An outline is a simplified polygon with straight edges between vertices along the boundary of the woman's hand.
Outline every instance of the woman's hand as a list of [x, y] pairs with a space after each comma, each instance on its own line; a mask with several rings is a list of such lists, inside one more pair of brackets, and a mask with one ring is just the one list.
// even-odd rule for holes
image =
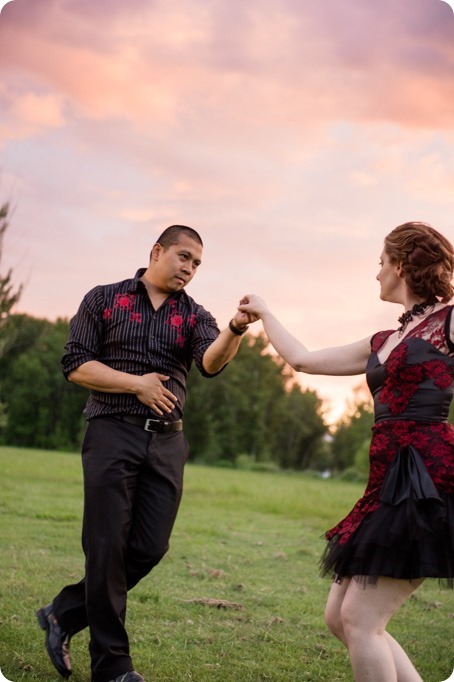
[[263, 299], [258, 296], [253, 294], [249, 294], [244, 296], [241, 300], [238, 309], [240, 312], [248, 314], [250, 317], [251, 321], [255, 321], [262, 318], [262, 317], [268, 310], [267, 305]]

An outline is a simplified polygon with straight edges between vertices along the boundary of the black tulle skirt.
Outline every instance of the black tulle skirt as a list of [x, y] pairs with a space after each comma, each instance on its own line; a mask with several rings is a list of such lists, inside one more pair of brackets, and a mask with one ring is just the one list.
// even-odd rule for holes
[[379, 575], [407, 580], [423, 578], [438, 578], [442, 584], [452, 588], [454, 583], [454, 497], [436, 489], [416, 449], [410, 446], [399, 452], [389, 470], [380, 493], [380, 503], [377, 509], [365, 516], [360, 525], [345, 542], [339, 534], [330, 538], [320, 563], [322, 574], [333, 574], [337, 581], [345, 577], [359, 577], [366, 582], [375, 582]]

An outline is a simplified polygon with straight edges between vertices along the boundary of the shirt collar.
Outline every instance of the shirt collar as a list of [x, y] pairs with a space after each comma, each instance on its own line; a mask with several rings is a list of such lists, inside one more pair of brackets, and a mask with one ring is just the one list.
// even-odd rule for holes
[[[145, 286], [141, 280], [141, 278], [146, 271], [146, 268], [139, 268], [136, 273], [134, 277], [131, 281], [130, 291], [133, 292], [137, 291], [139, 289], [145, 290]], [[166, 300], [165, 299], [164, 305], [168, 303], [171, 300], [178, 300], [183, 297], [188, 297], [184, 289], [181, 290], [177, 292], [171, 292]]]

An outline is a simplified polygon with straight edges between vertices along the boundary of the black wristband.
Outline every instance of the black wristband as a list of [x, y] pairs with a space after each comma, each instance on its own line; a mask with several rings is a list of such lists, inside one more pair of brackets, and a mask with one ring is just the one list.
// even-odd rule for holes
[[236, 327], [233, 325], [233, 321], [231, 320], [228, 325], [231, 332], [236, 335], [239, 336], [241, 336], [247, 331], [248, 327], [249, 326], [245, 326], [244, 329], [241, 330]]

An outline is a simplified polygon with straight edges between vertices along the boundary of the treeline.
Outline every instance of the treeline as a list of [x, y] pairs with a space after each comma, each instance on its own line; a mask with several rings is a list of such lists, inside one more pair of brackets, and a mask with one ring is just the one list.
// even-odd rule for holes
[[[295, 469], [323, 469], [336, 467], [327, 424], [324, 420], [321, 400], [313, 390], [302, 390], [286, 364], [266, 352], [267, 342], [263, 336], [245, 338], [237, 356], [222, 374], [212, 379], [204, 379], [194, 367], [189, 375], [187, 400], [185, 412], [185, 430], [191, 445], [191, 459], [200, 462], [230, 465], [249, 463]], [[61, 373], [60, 362], [68, 334], [68, 320], [60, 319], [54, 322], [25, 315], [10, 315], [0, 330], [0, 444], [74, 451], [79, 451], [85, 425], [82, 412], [88, 394], [87, 390], [66, 381]]]
[[86, 390], [66, 381], [61, 373], [60, 361], [67, 338], [69, 326], [66, 320], [49, 321], [24, 315], [10, 315], [7, 322], [0, 328], [0, 443], [9, 445], [64, 450], [73, 450], [79, 448], [84, 426], [82, 412], [87, 396]]
[[[191, 459], [210, 463], [235, 464], [242, 457], [254, 462], [274, 462], [278, 467], [300, 469], [330, 465], [329, 448], [325, 440], [328, 430], [323, 418], [321, 402], [314, 391], [302, 391], [282, 361], [265, 353], [266, 345], [265, 337], [252, 337], [244, 340], [239, 353], [222, 374], [212, 379], [204, 379], [194, 366], [189, 375], [187, 401], [185, 411], [185, 430], [191, 445]], [[89, 391], [65, 381], [60, 368], [60, 361], [68, 335], [69, 322], [63, 319], [53, 322], [24, 315], [10, 315], [7, 322], [0, 330], [0, 440], [2, 444], [73, 451], [79, 450], [85, 424], [82, 412]]]
[[[341, 472], [346, 476], [367, 475], [370, 432], [373, 421], [372, 407], [367, 393], [358, 392], [353, 398], [351, 407], [334, 430], [330, 430], [324, 419], [322, 402], [315, 391], [302, 389], [289, 367], [281, 359], [268, 353], [266, 337], [262, 336], [245, 338], [237, 356], [222, 374], [212, 379], [204, 379], [194, 366], [189, 375], [187, 400], [184, 419], [186, 432], [191, 448], [190, 459], [208, 464]], [[24, 315], [10, 315], [0, 329], [0, 444], [79, 452], [85, 426], [85, 421], [82, 413], [88, 394], [87, 390], [66, 381], [61, 373], [60, 361], [68, 335], [69, 321], [62, 319], [53, 322]]]

